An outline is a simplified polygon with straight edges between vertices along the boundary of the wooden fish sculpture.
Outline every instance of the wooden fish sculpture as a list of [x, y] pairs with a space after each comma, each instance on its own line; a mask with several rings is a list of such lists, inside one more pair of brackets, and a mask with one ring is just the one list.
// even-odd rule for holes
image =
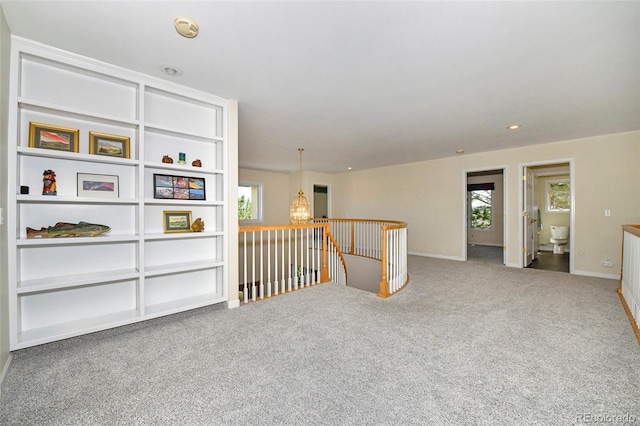
[[55, 226], [43, 227], [39, 230], [26, 227], [27, 238], [31, 238], [40, 237], [45, 238], [68, 237], [78, 237], [95, 236], [109, 232], [111, 228], [105, 225], [93, 224], [85, 222], [80, 222], [76, 224], [63, 222], [58, 222]]

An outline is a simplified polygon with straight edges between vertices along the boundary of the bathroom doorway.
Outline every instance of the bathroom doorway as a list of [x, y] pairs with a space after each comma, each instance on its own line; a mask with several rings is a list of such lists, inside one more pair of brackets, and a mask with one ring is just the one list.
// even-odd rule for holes
[[565, 160], [551, 163], [523, 165], [522, 170], [523, 182], [521, 191], [522, 197], [522, 231], [523, 249], [522, 266], [528, 268], [571, 273], [573, 268], [573, 225], [574, 212], [573, 193], [572, 164], [571, 160]]
[[505, 193], [504, 189], [505, 173], [503, 168], [491, 169], [465, 172], [465, 192], [466, 218], [464, 226], [465, 234], [465, 261], [476, 261], [501, 265], [505, 265], [505, 249], [504, 245], [505, 237]]

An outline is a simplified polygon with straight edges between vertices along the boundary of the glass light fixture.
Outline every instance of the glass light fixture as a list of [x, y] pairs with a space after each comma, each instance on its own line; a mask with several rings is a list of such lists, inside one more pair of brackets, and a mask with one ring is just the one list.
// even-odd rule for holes
[[302, 190], [302, 156], [303, 148], [299, 148], [298, 150], [300, 154], [300, 169], [299, 176], [300, 186], [298, 194], [296, 198], [292, 202], [290, 206], [290, 220], [292, 224], [304, 224], [308, 223], [311, 217], [311, 207]]

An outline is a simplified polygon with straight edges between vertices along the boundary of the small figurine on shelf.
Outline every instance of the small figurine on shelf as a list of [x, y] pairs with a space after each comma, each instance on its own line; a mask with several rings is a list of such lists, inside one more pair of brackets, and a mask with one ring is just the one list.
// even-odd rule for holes
[[162, 159], [163, 164], [164, 163], [168, 163], [172, 164], [173, 163], [173, 159], [167, 155], [164, 155]]
[[202, 163], [200, 159], [197, 159], [193, 161], [192, 164], [193, 167], [202, 167]]
[[204, 229], [204, 225], [205, 225], [201, 218], [198, 218], [192, 223], [191, 228], [193, 232], [202, 232]]
[[43, 172], [43, 186], [42, 195], [48, 195], [53, 196], [57, 195], [56, 176], [54, 171], [49, 169]]
[[179, 153], [179, 158], [178, 163], [182, 165], [184, 165], [186, 162], [186, 154], [182, 152]]

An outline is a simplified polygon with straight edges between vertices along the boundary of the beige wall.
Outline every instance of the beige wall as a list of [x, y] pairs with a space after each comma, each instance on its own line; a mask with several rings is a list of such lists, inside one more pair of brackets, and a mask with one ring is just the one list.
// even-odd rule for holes
[[[300, 188], [300, 176], [299, 172], [291, 173], [284, 173], [246, 169], [239, 169], [239, 181], [243, 183], [263, 184], [263, 221], [260, 225], [274, 225], [289, 224], [289, 205], [297, 195]], [[307, 200], [313, 204], [313, 184], [319, 184], [328, 186], [330, 192], [333, 179], [333, 175], [314, 172], [303, 172], [302, 177], [302, 189]], [[329, 213], [335, 217], [335, 213]]]
[[290, 195], [289, 185], [290, 175], [285, 173], [270, 172], [266, 171], [243, 169], [239, 169], [239, 183], [263, 184], [263, 220], [262, 225], [289, 224], [289, 206], [295, 195]]
[[[8, 136], [7, 132], [8, 124], [9, 59], [10, 55], [10, 33], [1, 8], [0, 11], [0, 189], [0, 206], [2, 210], [2, 219], [6, 222], [7, 196], [8, 192], [7, 183], [7, 162]], [[7, 272], [8, 268], [8, 261], [6, 249], [8, 241], [6, 225], [1, 225], [0, 230], [0, 386], [10, 360], [9, 343], [8, 282]]]
[[[574, 248], [572, 269], [574, 273], [610, 277], [618, 276], [620, 270], [621, 224], [640, 223], [640, 200], [637, 189], [640, 178], [640, 169], [636, 165], [640, 155], [640, 131], [636, 131], [491, 152], [452, 157], [443, 159], [332, 175], [310, 172], [303, 173], [303, 191], [310, 196], [313, 183], [329, 184], [331, 188], [332, 217], [383, 219], [403, 220], [408, 223], [409, 251], [414, 254], [460, 260], [464, 260], [466, 243], [464, 232], [466, 225], [466, 172], [472, 170], [505, 169], [505, 230], [506, 264], [515, 267], [521, 266], [521, 180], [518, 176], [523, 165], [573, 162], [575, 225], [573, 231]], [[280, 173], [240, 169], [240, 180], [264, 183], [265, 224], [288, 224], [288, 206], [299, 189], [299, 173]], [[601, 263], [608, 258], [614, 262], [613, 268], [606, 268]], [[612, 216], [604, 217], [604, 209], [611, 210]]]
[[[574, 239], [575, 256], [573, 268], [575, 273], [616, 277], [620, 270], [621, 224], [640, 222], [640, 199], [637, 188], [640, 178], [640, 169], [636, 166], [640, 155], [640, 131], [636, 131], [484, 153], [472, 154], [442, 159], [340, 174], [334, 177], [332, 200], [335, 212], [345, 217], [378, 218], [401, 220], [408, 222], [409, 250], [412, 254], [464, 260], [465, 188], [466, 170], [493, 169], [505, 168], [506, 213], [506, 265], [521, 266], [521, 180], [519, 176], [522, 165], [545, 162], [557, 163], [572, 159], [574, 167], [575, 220]], [[601, 264], [607, 257], [614, 262], [614, 268], [606, 268]], [[604, 209], [611, 209], [611, 217], [604, 217]]]

